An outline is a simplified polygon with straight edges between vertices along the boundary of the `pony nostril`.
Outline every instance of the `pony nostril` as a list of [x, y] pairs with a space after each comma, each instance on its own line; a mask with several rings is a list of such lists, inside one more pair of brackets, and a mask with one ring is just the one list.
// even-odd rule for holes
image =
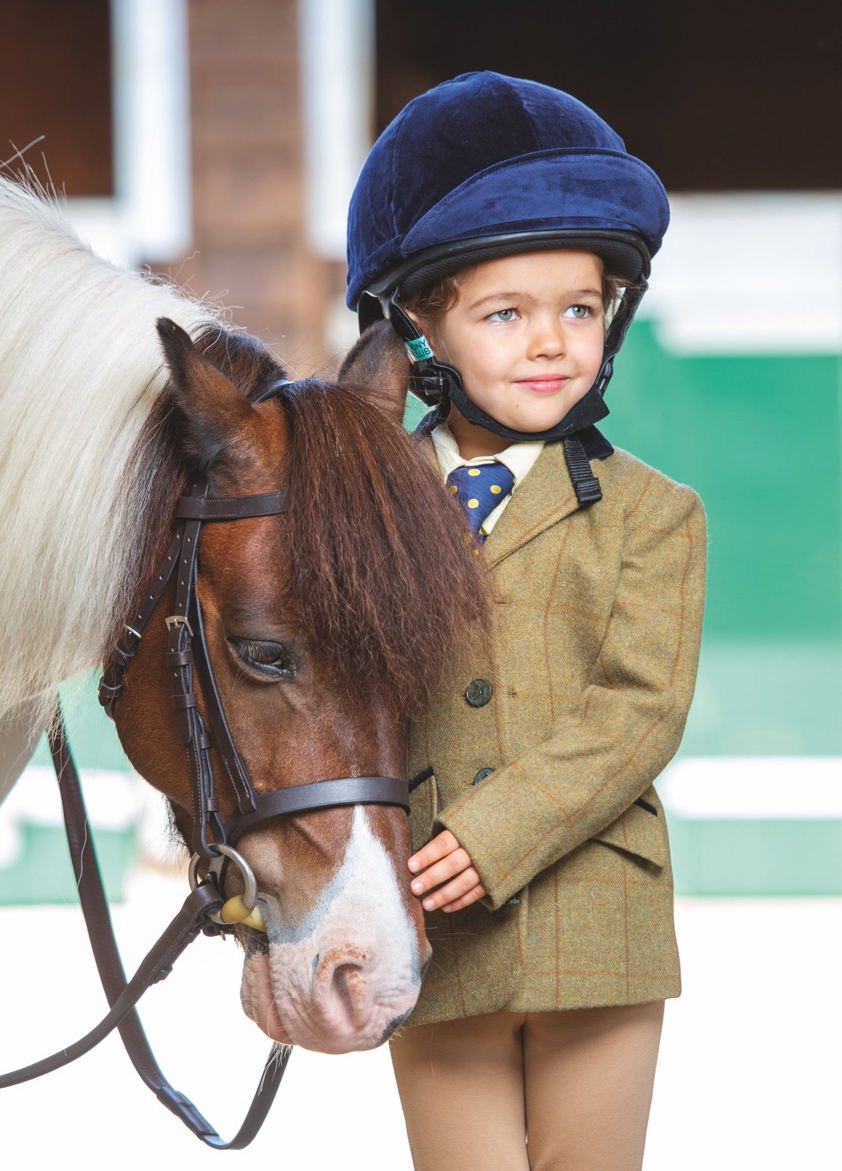
[[365, 974], [365, 958], [355, 959], [340, 959], [333, 961], [324, 958], [319, 975], [327, 1002], [333, 1002], [334, 1008], [340, 1010], [354, 1027], [365, 1020], [369, 1008], [367, 980]]
[[355, 1004], [359, 999], [360, 994], [363, 990], [364, 980], [361, 965], [354, 963], [344, 963], [338, 965], [334, 971], [333, 980], [334, 989], [346, 1005], [349, 1012], [353, 1012]]

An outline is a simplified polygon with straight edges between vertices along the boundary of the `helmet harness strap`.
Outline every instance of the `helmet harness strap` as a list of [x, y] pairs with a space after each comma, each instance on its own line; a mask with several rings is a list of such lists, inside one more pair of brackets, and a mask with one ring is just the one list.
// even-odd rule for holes
[[403, 342], [412, 365], [408, 389], [426, 403], [436, 408], [429, 422], [431, 428], [447, 420], [451, 403], [470, 422], [514, 442], [533, 441], [562, 442], [569, 473], [579, 504], [588, 505], [602, 498], [599, 482], [593, 473], [583, 444], [577, 433], [603, 419], [609, 412], [603, 397], [613, 371], [613, 359], [620, 347], [638, 304], [646, 289], [646, 281], [641, 278], [637, 285], [627, 291], [607, 331], [602, 364], [592, 387], [555, 426], [542, 432], [525, 433], [501, 424], [469, 399], [464, 390], [461, 377], [456, 368], [437, 359], [427, 339], [400, 303], [398, 291], [379, 298], [384, 318], [388, 319]]

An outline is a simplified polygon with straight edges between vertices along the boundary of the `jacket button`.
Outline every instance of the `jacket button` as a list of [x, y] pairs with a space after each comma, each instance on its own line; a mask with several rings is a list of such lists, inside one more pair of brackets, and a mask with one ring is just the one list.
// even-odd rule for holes
[[480, 707], [486, 705], [490, 700], [492, 696], [492, 685], [487, 679], [475, 679], [469, 683], [465, 691], [465, 697], [469, 705], [473, 707]]
[[495, 771], [493, 767], [485, 767], [476, 772], [472, 782], [473, 785], [479, 784], [483, 781]]

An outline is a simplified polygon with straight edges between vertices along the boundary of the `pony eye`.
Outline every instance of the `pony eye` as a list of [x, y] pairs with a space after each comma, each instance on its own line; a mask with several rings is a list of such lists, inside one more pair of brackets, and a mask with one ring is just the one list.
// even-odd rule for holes
[[244, 665], [267, 679], [292, 682], [297, 676], [298, 664], [290, 646], [277, 642], [228, 638], [228, 642], [235, 655]]

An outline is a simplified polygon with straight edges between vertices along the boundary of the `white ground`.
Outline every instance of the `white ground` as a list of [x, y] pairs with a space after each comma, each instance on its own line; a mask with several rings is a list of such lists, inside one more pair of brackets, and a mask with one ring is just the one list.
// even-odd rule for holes
[[[686, 989], [682, 998], [669, 1004], [644, 1171], [841, 1171], [840, 1123], [842, 1034], [842, 899], [785, 901], [683, 900], [677, 908]], [[35, 1083], [0, 1091], [3, 1167], [17, 1171], [84, 1160], [91, 1169], [188, 1171], [220, 1165], [275, 1171], [412, 1171], [386, 1051], [332, 1058], [295, 1051], [266, 1126], [248, 1150], [225, 1155], [205, 1148], [144, 1088], [114, 1037], [74, 1065]], [[174, 1085], [188, 1095], [226, 1138], [237, 1128], [260, 1073], [269, 1044], [239, 1012], [239, 954], [231, 943], [201, 938], [183, 956], [171, 977], [148, 994], [142, 1016], [160, 1064]], [[104, 1011], [79, 912], [71, 906], [0, 909], [4, 971], [0, 1009], [0, 1062], [6, 1070], [42, 1057], [86, 1032]], [[126, 902], [114, 909], [115, 924], [130, 971], [179, 906], [184, 894], [181, 881], [141, 867], [129, 879]]]

